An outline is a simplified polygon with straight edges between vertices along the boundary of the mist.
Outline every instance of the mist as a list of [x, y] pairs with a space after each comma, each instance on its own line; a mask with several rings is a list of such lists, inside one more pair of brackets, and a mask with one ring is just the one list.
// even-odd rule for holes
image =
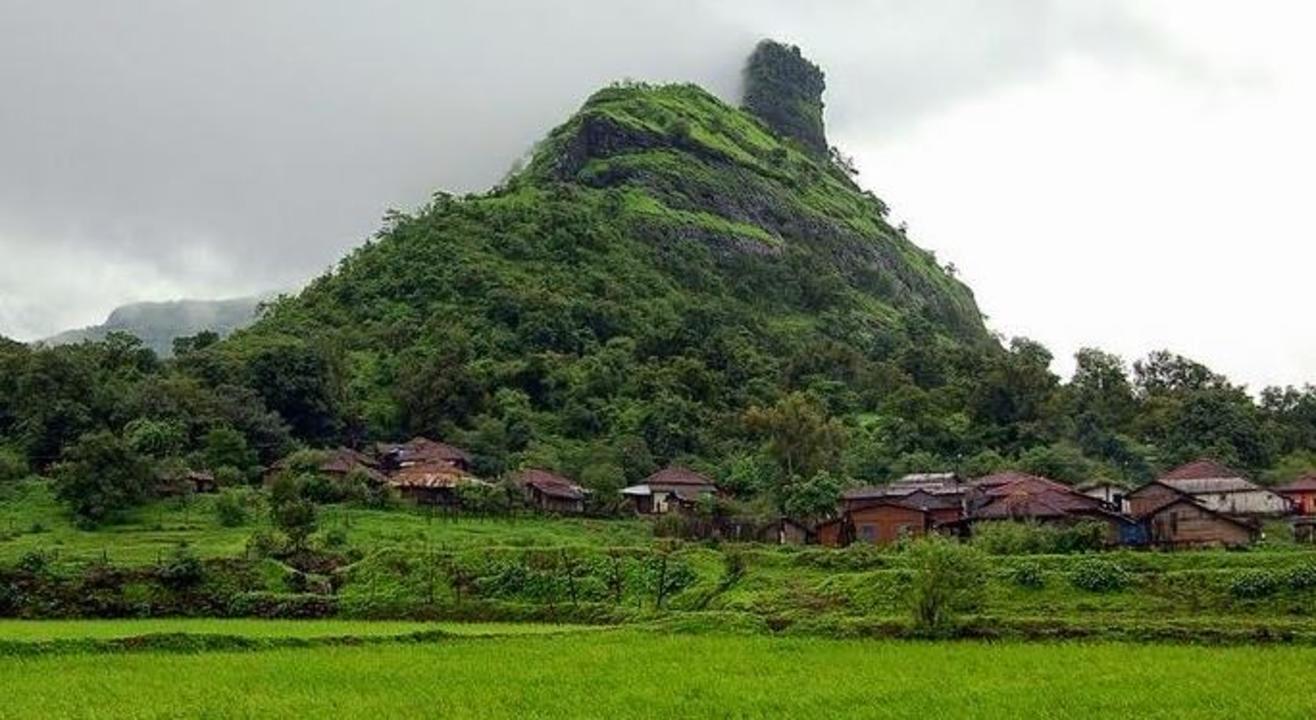
[[[1187, 306], [1135, 337], [1080, 308], [1049, 312], [1015, 288], [1040, 273], [1071, 279], [1091, 271], [1035, 255], [1037, 242], [1064, 243], [1066, 217], [1030, 230], [1025, 238], [992, 224], [961, 221], [980, 203], [1028, 214], [1027, 193], [1055, 183], [1036, 176], [1002, 184], [987, 176], [979, 147], [1009, 142], [1009, 165], [1053, 155], [1003, 127], [981, 138], [983, 104], [1045, 87], [1061, 107], [1102, 99], [1065, 97], [1057, 80], [1078, 64], [1122, 81], [1159, 83], [1174, 93], [1273, 92], [1269, 49], [1215, 54], [1193, 34], [1192, 22], [1173, 23], [1175, 3], [1008, 0], [986, 3], [843, 0], [825, 4], [697, 0], [662, 4], [590, 0], [555, 4], [517, 0], [462, 4], [397, 0], [369, 3], [141, 0], [131, 3], [0, 1], [0, 332], [25, 341], [100, 321], [115, 305], [144, 300], [240, 296], [301, 285], [372, 234], [387, 208], [414, 209], [438, 189], [458, 193], [487, 189], [597, 88], [619, 79], [697, 82], [730, 102], [738, 101], [740, 64], [762, 36], [798, 43], [828, 73], [827, 115], [831, 140], [857, 156], [864, 183], [885, 197], [919, 242], [959, 265], [998, 329], [1036, 336], [1064, 357], [1082, 344], [1107, 345], [1129, 354], [1194, 340], [1203, 325]], [[1189, 349], [1252, 382], [1299, 382], [1316, 348], [1275, 346], [1264, 361], [1229, 356], [1229, 337]], [[1261, 4], [1253, 17], [1301, 27], [1278, 5]], [[1158, 232], [1155, 238], [1135, 238], [1121, 253], [1149, 242], [1184, 242]], [[1229, 5], [1192, 5], [1203, 18], [1219, 16]], [[938, 150], [974, 137], [952, 156]], [[972, 188], [952, 181], [969, 174], [978, 179]], [[1228, 258], [1204, 272], [1228, 273]], [[1286, 217], [1263, 203], [1254, 212]], [[1146, 149], [1122, 146], [1133, 161]]]

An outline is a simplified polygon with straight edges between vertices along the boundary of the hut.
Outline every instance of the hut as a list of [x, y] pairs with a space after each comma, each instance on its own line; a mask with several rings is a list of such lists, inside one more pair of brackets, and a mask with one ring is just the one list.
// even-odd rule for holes
[[416, 437], [404, 443], [385, 443], [377, 445], [377, 453], [381, 459], [381, 466], [389, 473], [412, 466], [427, 465], [448, 465], [469, 474], [472, 470], [474, 460], [469, 453], [452, 445], [422, 437]]
[[846, 515], [821, 522], [813, 531], [818, 544], [827, 547], [843, 547], [849, 544], [851, 537], [850, 527]]
[[1239, 547], [1247, 545], [1256, 539], [1259, 533], [1258, 527], [1253, 523], [1221, 513], [1186, 495], [1180, 495], [1169, 499], [1162, 504], [1143, 513], [1139, 518], [1146, 525], [1149, 542], [1154, 545], [1173, 548], [1194, 547]]
[[1312, 473], [1286, 484], [1275, 488], [1275, 492], [1288, 500], [1293, 511], [1300, 515], [1316, 515], [1316, 473]]
[[420, 504], [447, 506], [452, 507], [459, 504], [458, 488], [467, 485], [479, 485], [491, 488], [492, 484], [479, 479], [461, 469], [445, 463], [431, 463], [405, 467], [390, 475], [387, 482], [403, 496]]
[[1129, 512], [1135, 516], [1145, 516], [1177, 495], [1187, 496], [1208, 509], [1233, 516], [1249, 516], [1256, 517], [1285, 515], [1290, 512], [1290, 502], [1277, 493], [1257, 485], [1246, 478], [1242, 474], [1214, 461], [1203, 459], [1178, 467], [1155, 480], [1133, 491], [1127, 496]]
[[584, 502], [587, 492], [584, 488], [562, 476], [543, 469], [524, 469], [513, 474], [512, 479], [522, 491], [526, 502], [543, 512], [563, 514], [578, 514], [584, 512]]
[[904, 538], [922, 536], [931, 529], [932, 521], [929, 512], [923, 508], [908, 504], [902, 499], [889, 498], [872, 501], [866, 504], [853, 507], [846, 512], [848, 523], [853, 529], [853, 540], [864, 544], [881, 545], [891, 544]]
[[624, 488], [620, 492], [632, 505], [636, 513], [644, 515], [665, 514], [676, 509], [692, 509], [700, 498], [718, 495], [719, 489], [711, 479], [701, 474], [680, 466], [670, 466], [651, 475], [640, 484]]

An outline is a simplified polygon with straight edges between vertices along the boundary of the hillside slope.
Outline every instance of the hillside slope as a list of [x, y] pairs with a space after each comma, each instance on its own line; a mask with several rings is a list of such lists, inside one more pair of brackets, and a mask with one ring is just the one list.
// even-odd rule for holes
[[162, 356], [172, 355], [172, 343], [174, 339], [208, 330], [224, 336], [255, 321], [261, 297], [245, 297], [221, 300], [187, 300], [133, 303], [115, 308], [103, 324], [65, 331], [40, 341], [48, 345], [59, 345], [102, 340], [111, 332], [124, 332], [139, 338], [143, 344]]
[[[462, 438], [496, 469], [511, 458], [569, 454], [602, 458], [595, 466], [641, 468], [670, 458], [713, 456], [738, 440], [735, 420], [751, 404], [772, 402], [793, 388], [816, 389], [845, 411], [863, 411], [856, 374], [909, 342], [983, 346], [992, 343], [970, 291], [887, 222], [885, 204], [855, 184], [839, 162], [820, 149], [821, 118], [793, 123], [781, 113], [821, 111], [821, 100], [802, 102], [800, 92], [821, 89], [821, 73], [803, 90], [788, 78], [817, 70], [794, 51], [749, 63], [746, 79], [759, 107], [776, 107], [773, 124], [691, 85], [618, 84], [595, 93], [573, 117], [550, 133], [523, 170], [487, 194], [457, 198], [441, 194], [414, 215], [395, 214], [377, 236], [299, 294], [276, 303], [259, 322], [216, 350], [243, 368], [257, 367], [255, 384], [301, 436], [325, 441], [424, 432]], [[794, 94], [773, 106], [773, 92]], [[796, 126], [807, 128], [805, 139], [790, 136]]]

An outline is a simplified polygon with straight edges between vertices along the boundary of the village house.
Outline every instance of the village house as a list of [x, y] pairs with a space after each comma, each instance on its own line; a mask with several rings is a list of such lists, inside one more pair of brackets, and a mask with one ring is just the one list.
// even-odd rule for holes
[[584, 503], [587, 492], [584, 488], [562, 476], [542, 469], [525, 469], [512, 474], [512, 479], [522, 490], [526, 502], [543, 512], [566, 514], [578, 514], [584, 512]]
[[1051, 525], [1072, 526], [1082, 522], [1096, 522], [1105, 526], [1105, 541], [1107, 545], [1126, 544], [1141, 544], [1144, 534], [1136, 521], [1111, 509], [1103, 499], [1087, 495], [1061, 483], [1042, 477], [1012, 471], [991, 475], [974, 481], [966, 499], [967, 514], [963, 523], [970, 527], [981, 523], [1007, 521], [1024, 521]]
[[1293, 511], [1300, 515], [1316, 515], [1316, 472], [1304, 476], [1284, 485], [1274, 488], [1275, 492], [1288, 500]]
[[846, 516], [853, 542], [876, 545], [887, 545], [905, 538], [921, 537], [932, 528], [932, 521], [928, 511], [898, 498], [872, 500], [866, 504], [856, 506], [846, 512]]
[[1250, 522], [1215, 511], [1187, 495], [1179, 495], [1168, 499], [1158, 507], [1146, 509], [1139, 519], [1147, 526], [1149, 542], [1154, 545], [1173, 548], [1198, 547], [1238, 547], [1250, 544], [1259, 534], [1259, 528]]
[[967, 487], [955, 473], [923, 473], [907, 475], [887, 485], [855, 488], [842, 493], [842, 510], [846, 511], [866, 505], [876, 500], [900, 498], [905, 504], [924, 508], [933, 514], [933, 523], [940, 524], [959, 520], [963, 512], [963, 497]]
[[700, 497], [715, 496], [719, 491], [714, 482], [708, 477], [683, 467], [672, 466], [656, 472], [637, 485], [624, 488], [619, 492], [630, 502], [637, 513], [647, 515], [665, 514], [674, 509], [692, 509]]
[[1126, 497], [1129, 513], [1137, 517], [1144, 517], [1178, 495], [1190, 496], [1197, 503], [1213, 511], [1233, 516], [1276, 516], [1288, 514], [1291, 510], [1289, 501], [1280, 495], [1255, 484], [1237, 472], [1211, 460], [1198, 460], [1170, 471], [1154, 481], [1134, 490]]
[[444, 463], [433, 462], [406, 466], [388, 476], [388, 484], [399, 492], [402, 496], [419, 504], [446, 506], [450, 507], [459, 505], [458, 489], [463, 486], [474, 485], [489, 487], [493, 484], [477, 478], [458, 467]]
[[381, 460], [381, 464], [385, 471], [390, 472], [413, 466], [442, 464], [451, 466], [466, 473], [471, 473], [473, 464], [472, 457], [466, 451], [448, 444], [421, 437], [416, 437], [404, 443], [382, 443], [377, 445], [377, 452]]
[[[346, 447], [340, 447], [332, 450], [316, 451], [322, 457], [314, 467], [315, 471], [333, 477], [342, 478], [354, 472], [359, 472], [369, 484], [383, 484], [386, 480], [377, 460], [371, 456]], [[272, 465], [266, 473], [265, 482], [269, 483], [278, 475], [289, 470], [298, 454], [294, 454], [278, 461]]]
[[1099, 500], [1111, 510], [1121, 513], [1124, 509], [1124, 499], [1130, 489], [1124, 485], [1106, 480], [1096, 480], [1080, 484], [1074, 489], [1085, 495]]
[[820, 546], [836, 548], [847, 546], [851, 540], [851, 535], [848, 517], [844, 516], [829, 519], [820, 523], [815, 527], [813, 532], [815, 540]]
[[202, 471], [188, 470], [181, 473], [164, 473], [158, 477], [157, 492], [163, 496], [177, 496], [191, 494], [203, 494], [214, 493], [218, 491], [218, 485], [213, 474]]

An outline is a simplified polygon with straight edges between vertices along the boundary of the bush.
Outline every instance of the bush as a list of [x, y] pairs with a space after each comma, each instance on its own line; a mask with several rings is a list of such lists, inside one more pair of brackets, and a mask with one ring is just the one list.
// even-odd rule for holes
[[972, 544], [985, 552], [994, 555], [1048, 554], [1054, 552], [1056, 544], [1056, 529], [1034, 523], [1007, 521], [978, 523], [973, 530]]
[[33, 574], [38, 574], [43, 572], [49, 567], [49, 559], [44, 553], [39, 550], [30, 550], [22, 555], [18, 561], [17, 566], [20, 570]]
[[1124, 568], [1112, 562], [1097, 558], [1085, 558], [1076, 564], [1070, 575], [1070, 583], [1076, 588], [1092, 592], [1111, 592], [1120, 590], [1128, 586], [1131, 580], [1131, 576]]
[[346, 530], [341, 527], [333, 527], [324, 532], [321, 539], [324, 547], [329, 548], [341, 548], [347, 545], [348, 541], [348, 536]]
[[1230, 582], [1230, 592], [1234, 597], [1242, 599], [1260, 599], [1274, 594], [1281, 587], [1280, 579], [1275, 573], [1265, 570], [1246, 570], [1237, 574]]
[[952, 620], [955, 614], [974, 611], [980, 608], [984, 599], [987, 579], [986, 560], [978, 549], [937, 535], [931, 535], [912, 543], [906, 551], [913, 571], [910, 600], [916, 626], [923, 630], [941, 630]]
[[246, 497], [242, 493], [232, 490], [225, 490], [216, 497], [214, 504], [214, 510], [218, 523], [224, 527], [237, 527], [245, 524], [248, 520], [248, 511], [245, 503]]
[[246, 474], [238, 468], [231, 466], [224, 466], [215, 469], [213, 473], [216, 485], [220, 488], [231, 488], [246, 484], [247, 478]]
[[162, 584], [171, 589], [178, 590], [189, 588], [200, 583], [204, 575], [204, 569], [199, 559], [186, 548], [180, 547], [166, 562], [157, 568], [156, 575]]
[[248, 554], [261, 558], [276, 556], [282, 553], [286, 544], [284, 538], [276, 532], [268, 530], [262, 530], [252, 534], [246, 544]]
[[1284, 582], [1290, 589], [1298, 591], [1308, 590], [1316, 587], [1316, 564], [1307, 564], [1292, 568], [1285, 572], [1284, 577]]
[[5, 447], [0, 447], [0, 483], [18, 480], [27, 476], [29, 470], [26, 458], [16, 451]]
[[1030, 589], [1039, 589], [1045, 585], [1045, 578], [1041, 566], [1035, 562], [1025, 562], [1017, 565], [1010, 569], [1008, 574], [1012, 582], [1019, 587]]
[[1026, 522], [998, 521], [989, 523], [981, 523], [974, 529], [973, 544], [989, 554], [996, 555], [1053, 554], [1069, 554], [1095, 551], [1104, 547], [1106, 535], [1106, 524], [1094, 521], [1085, 521], [1066, 527], [1059, 527]]

